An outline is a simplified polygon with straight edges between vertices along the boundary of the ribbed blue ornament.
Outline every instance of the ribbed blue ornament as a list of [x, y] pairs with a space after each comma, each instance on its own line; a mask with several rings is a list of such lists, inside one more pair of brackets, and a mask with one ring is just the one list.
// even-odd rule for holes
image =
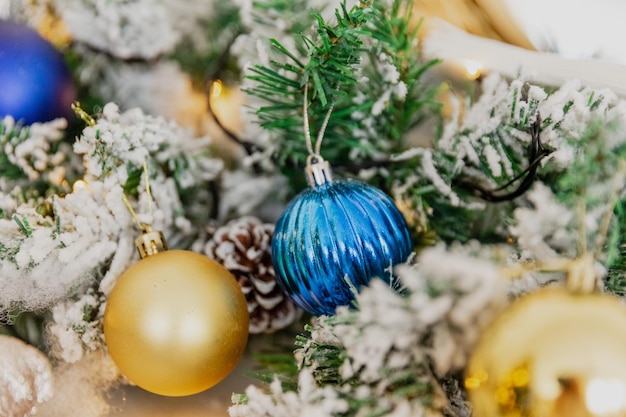
[[8, 115], [12, 116], [15, 120], [27, 125], [36, 122], [45, 122], [58, 117], [69, 117], [73, 114], [70, 106], [76, 97], [76, 90], [71, 72], [65, 63], [63, 56], [55, 47], [42, 37], [34, 30], [21, 24], [5, 20], [0, 20], [0, 119]]
[[282, 288], [300, 307], [314, 315], [333, 315], [337, 306], [349, 305], [355, 297], [355, 292], [376, 276], [388, 282], [392, 279], [390, 267], [405, 262], [412, 251], [412, 244], [407, 223], [390, 198], [380, 190], [367, 184], [353, 180], [332, 181], [328, 172], [314, 179], [310, 176], [311, 187], [305, 190], [292, 200], [276, 224], [272, 240], [272, 258], [277, 281]]

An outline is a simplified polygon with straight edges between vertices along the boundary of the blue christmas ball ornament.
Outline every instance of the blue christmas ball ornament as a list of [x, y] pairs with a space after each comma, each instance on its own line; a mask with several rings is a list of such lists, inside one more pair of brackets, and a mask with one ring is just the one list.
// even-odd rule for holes
[[407, 223], [390, 198], [379, 189], [355, 180], [332, 180], [328, 163], [316, 155], [306, 169], [310, 187], [292, 200], [276, 224], [272, 240], [272, 260], [279, 285], [301, 308], [315, 315], [334, 315], [336, 307], [350, 304], [359, 289], [373, 278], [378, 277], [390, 283], [393, 278], [391, 267], [405, 262], [413, 250]]
[[0, 20], [0, 119], [8, 115], [24, 124], [31, 124], [35, 122], [45, 122], [58, 117], [71, 117], [71, 103], [75, 100], [76, 92], [71, 73], [64, 61], [62, 54], [35, 31], [23, 25], [8, 20]]

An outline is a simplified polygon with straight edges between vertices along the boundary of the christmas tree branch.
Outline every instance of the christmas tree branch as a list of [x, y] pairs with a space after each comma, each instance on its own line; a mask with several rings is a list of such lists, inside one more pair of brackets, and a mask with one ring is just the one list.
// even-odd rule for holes
[[[595, 163], [572, 158], [574, 149], [585, 149], [591, 133], [588, 129], [600, 121], [604, 134], [608, 134], [618, 103], [616, 98], [576, 85], [567, 85], [554, 92], [547, 92], [540, 87], [527, 84], [522, 78], [507, 84], [494, 76], [483, 80], [483, 93], [478, 101], [466, 109], [462, 121], [453, 117], [445, 127], [442, 136], [436, 140], [432, 150], [410, 149], [395, 158], [403, 163], [388, 168], [391, 187], [398, 199], [406, 201], [421, 232], [430, 230], [448, 241], [464, 241], [478, 236], [485, 241], [505, 241], [511, 237], [507, 228], [498, 230], [496, 226], [512, 217], [517, 204], [515, 200], [526, 201], [533, 182], [548, 181], [554, 188], [559, 183], [563, 190], [555, 189], [557, 195], [573, 195], [574, 187], [566, 184], [576, 179], [588, 182], [584, 189], [604, 189], [603, 182], [597, 176], [605, 170], [596, 170]], [[520, 178], [525, 178], [510, 195], [504, 194], [504, 200], [515, 199], [511, 202], [503, 202], [496, 205], [487, 202], [494, 193], [475, 192], [476, 189], [497, 191], [507, 187]], [[576, 119], [577, 112], [582, 112], [586, 117]], [[568, 164], [583, 164], [578, 168], [569, 167]], [[429, 184], [436, 187], [425, 193]], [[599, 158], [605, 158], [604, 150]]]
[[[481, 321], [496, 311], [506, 295], [497, 270], [488, 262], [470, 254], [468, 248], [458, 248], [454, 251], [437, 247], [424, 252], [415, 266], [403, 266], [398, 272], [407, 291], [403, 295], [394, 291], [379, 280], [375, 280], [357, 296], [358, 309], [339, 308], [335, 317], [318, 317], [297, 340], [298, 348], [294, 355], [299, 365], [299, 374], [288, 379], [297, 383], [283, 384], [283, 376], [277, 376], [265, 391], [249, 386], [245, 395], [234, 397], [235, 404], [230, 410], [230, 416], [261, 417], [279, 415], [296, 415], [303, 410], [319, 410], [328, 416], [381, 416], [394, 414], [441, 416], [450, 408], [439, 379], [443, 375], [454, 373], [472, 344], [470, 333], [462, 333], [465, 323]], [[493, 256], [486, 249], [481, 257]]]
[[256, 83], [247, 92], [266, 102], [257, 109], [260, 126], [273, 133], [275, 163], [285, 172], [289, 172], [293, 165], [303, 167], [307, 154], [304, 140], [302, 106], [305, 87], [312, 91], [308, 107], [312, 134], [319, 131], [331, 102], [334, 106], [321, 153], [335, 168], [357, 174], [360, 166], [377, 166], [386, 164], [387, 155], [403, 148], [402, 138], [406, 131], [422, 121], [434, 109], [433, 89], [423, 87], [420, 81], [423, 74], [437, 62], [422, 64], [419, 59], [416, 34], [419, 26], [415, 25], [409, 12], [409, 1], [396, 0], [389, 5], [382, 1], [362, 3], [348, 11], [345, 6], [335, 12], [335, 22], [331, 24], [318, 14], [314, 14], [317, 29], [315, 35], [297, 37], [300, 47], [308, 51], [306, 60], [274, 39], [270, 44], [279, 57], [270, 61], [270, 66], [258, 65], [252, 68], [249, 78]]

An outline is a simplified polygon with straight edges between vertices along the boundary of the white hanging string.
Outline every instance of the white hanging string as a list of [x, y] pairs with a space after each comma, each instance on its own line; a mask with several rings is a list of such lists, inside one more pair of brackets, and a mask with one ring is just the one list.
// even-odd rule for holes
[[308, 116], [308, 85], [305, 83], [304, 90], [303, 109], [304, 131], [306, 142], [306, 146], [309, 154], [306, 160], [306, 166], [305, 170], [308, 182], [311, 187], [315, 187], [332, 181], [332, 176], [330, 166], [321, 156], [321, 146], [326, 129], [332, 112], [334, 107], [334, 103], [330, 105], [324, 119], [315, 143], [315, 147], [313, 147]]
[[321, 147], [326, 128], [327, 128], [331, 114], [334, 108], [334, 103], [331, 104], [327, 112], [323, 121], [322, 125], [315, 142], [315, 149], [313, 147], [308, 116], [308, 87], [306, 84], [304, 88], [303, 111], [304, 127], [304, 131], [306, 142], [307, 150], [311, 156], [316, 156], [320, 157]]

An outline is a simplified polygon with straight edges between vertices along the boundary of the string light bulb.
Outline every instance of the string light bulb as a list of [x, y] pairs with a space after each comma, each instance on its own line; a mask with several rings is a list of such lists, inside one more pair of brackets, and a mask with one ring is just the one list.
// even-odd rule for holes
[[466, 77], [470, 80], [475, 80], [479, 78], [482, 74], [483, 69], [483, 65], [479, 61], [473, 60], [465, 60], [462, 64], [464, 71]]
[[79, 190], [86, 189], [88, 190], [89, 188], [87, 183], [85, 180], [79, 179], [74, 182], [72, 186], [72, 190], [73, 192], [77, 192]]
[[622, 380], [615, 378], [596, 378], [588, 381], [585, 387], [585, 403], [588, 410], [594, 415], [614, 415], [617, 413], [623, 413], [626, 409], [626, 386]]

